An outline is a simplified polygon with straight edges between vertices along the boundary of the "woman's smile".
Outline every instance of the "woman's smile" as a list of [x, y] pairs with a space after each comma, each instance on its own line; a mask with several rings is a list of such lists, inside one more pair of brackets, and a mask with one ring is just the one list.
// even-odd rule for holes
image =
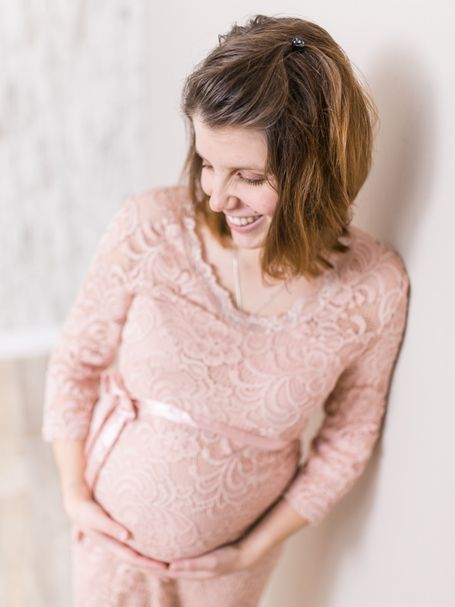
[[261, 220], [264, 216], [263, 215], [235, 217], [226, 214], [226, 220], [230, 228], [234, 230], [242, 233], [251, 231], [257, 228], [258, 224], [262, 224]]

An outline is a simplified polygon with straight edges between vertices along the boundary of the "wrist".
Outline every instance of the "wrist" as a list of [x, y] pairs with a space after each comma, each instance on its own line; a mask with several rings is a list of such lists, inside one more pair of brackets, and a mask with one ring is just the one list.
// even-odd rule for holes
[[66, 501], [74, 497], [91, 497], [91, 492], [85, 480], [83, 478], [78, 480], [72, 481], [62, 484], [61, 489], [63, 500]]
[[78, 480], [62, 484], [62, 489], [65, 490], [66, 490], [82, 486], [86, 485], [86, 483], [84, 479], [79, 479], [81, 480]]
[[268, 534], [266, 529], [256, 525], [248, 531], [246, 535], [239, 540], [239, 543], [242, 551], [248, 555], [248, 559], [254, 561], [262, 557], [278, 543], [278, 541], [274, 541], [272, 536]]
[[284, 499], [280, 499], [272, 508], [263, 515], [241, 540], [242, 547], [247, 551], [259, 556], [263, 555], [277, 545], [284, 541], [293, 534], [309, 524], [309, 522], [298, 514]]

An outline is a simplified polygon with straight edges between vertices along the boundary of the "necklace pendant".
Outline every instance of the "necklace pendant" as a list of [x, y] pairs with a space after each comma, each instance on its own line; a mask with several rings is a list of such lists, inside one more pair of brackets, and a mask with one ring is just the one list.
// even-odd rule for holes
[[237, 250], [235, 254], [233, 257], [233, 271], [235, 283], [235, 289], [236, 303], [238, 308], [240, 308], [242, 304], [241, 296], [240, 281], [238, 266], [238, 254]]
[[[239, 262], [238, 249], [233, 256], [233, 270], [235, 290], [236, 303], [238, 308], [241, 309], [242, 303], [241, 289], [240, 282]], [[282, 282], [284, 283], [273, 293], [271, 297], [267, 300], [257, 309], [250, 314], [256, 314], [273, 301], [279, 293], [283, 290], [286, 285], [286, 282]]]

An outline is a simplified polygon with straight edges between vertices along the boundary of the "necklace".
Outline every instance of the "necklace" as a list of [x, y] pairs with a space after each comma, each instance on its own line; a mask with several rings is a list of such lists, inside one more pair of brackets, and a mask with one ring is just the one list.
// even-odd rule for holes
[[[240, 308], [242, 304], [241, 290], [240, 286], [239, 263], [239, 258], [238, 249], [236, 249], [232, 259], [233, 265], [233, 271], [235, 282], [235, 292], [237, 307]], [[285, 281], [274, 293], [270, 298], [257, 309], [252, 314], [256, 314], [260, 311], [267, 305], [273, 301], [276, 297], [284, 288], [287, 284]]]

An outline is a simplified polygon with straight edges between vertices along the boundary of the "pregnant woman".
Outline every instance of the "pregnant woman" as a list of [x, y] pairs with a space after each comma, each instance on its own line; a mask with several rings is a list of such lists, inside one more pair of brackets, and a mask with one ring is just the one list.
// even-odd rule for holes
[[[182, 108], [192, 137], [180, 184], [130, 196], [110, 221], [49, 360], [43, 423], [43, 439], [52, 442], [62, 486], [63, 504], [72, 524], [73, 596], [76, 607], [164, 606], [189, 607], [255, 607], [281, 553], [284, 540], [302, 527], [319, 523], [362, 473], [380, 433], [391, 377], [405, 329], [409, 281], [399, 253], [351, 224], [353, 202], [370, 169], [375, 108], [355, 77], [346, 55], [323, 28], [301, 19], [257, 16], [242, 26], [235, 25], [186, 80]], [[301, 438], [309, 418], [319, 407], [325, 415], [305, 461], [301, 461]]]

